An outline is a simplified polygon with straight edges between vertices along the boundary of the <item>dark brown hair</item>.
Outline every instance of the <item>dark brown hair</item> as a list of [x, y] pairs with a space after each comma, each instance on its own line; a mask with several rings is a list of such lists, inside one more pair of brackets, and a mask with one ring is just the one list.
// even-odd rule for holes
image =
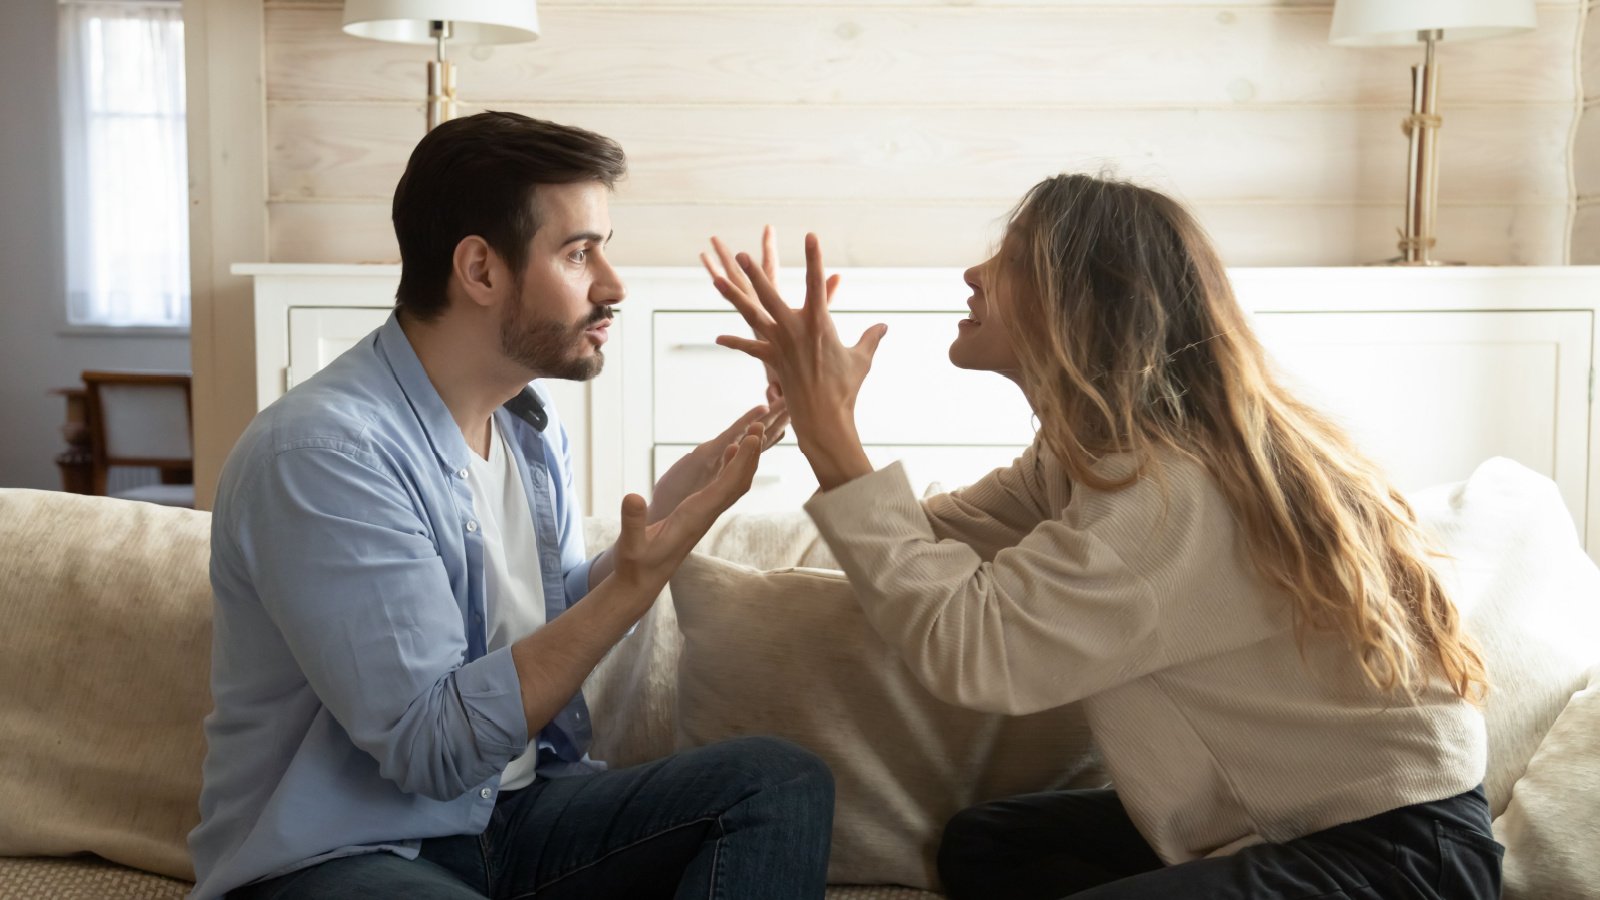
[[507, 112], [491, 111], [445, 122], [423, 137], [414, 149], [393, 196], [392, 219], [401, 254], [402, 274], [396, 297], [396, 307], [419, 320], [434, 319], [445, 307], [455, 248], [466, 236], [479, 235], [517, 273], [525, 264], [527, 248], [537, 229], [536, 186], [597, 181], [611, 188], [626, 172], [625, 154], [615, 141], [588, 131]]

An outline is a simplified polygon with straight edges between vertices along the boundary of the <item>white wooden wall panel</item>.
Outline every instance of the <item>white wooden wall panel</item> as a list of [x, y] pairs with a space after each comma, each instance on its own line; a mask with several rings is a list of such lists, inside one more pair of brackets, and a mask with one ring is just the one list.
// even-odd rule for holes
[[[561, 110], [560, 120], [616, 138], [629, 154], [630, 172], [620, 195], [630, 202], [685, 202], [718, 197], [781, 204], [825, 195], [856, 200], [986, 201], [1008, 205], [1046, 173], [1107, 167], [1124, 176], [1177, 190], [1195, 202], [1223, 199], [1384, 201], [1405, 196], [1405, 145], [1395, 112], [1385, 109], [1070, 110], [909, 108], [902, 109], [653, 105], [644, 107], [576, 106]], [[305, 198], [388, 198], [398, 180], [420, 125], [416, 109], [402, 105], [275, 104], [269, 107], [270, 185], [274, 200]], [[1573, 115], [1570, 105], [1466, 108], [1447, 115], [1441, 137], [1440, 199], [1445, 202], [1539, 200], [1564, 201], [1569, 191], [1564, 159]], [[514, 104], [509, 111], [552, 115], [534, 105]]]
[[[458, 82], [463, 97], [476, 102], [502, 101], [654, 103], [692, 99], [709, 103], [1020, 105], [1038, 104], [1127, 105], [1346, 103], [1402, 105], [1409, 102], [1408, 65], [1421, 55], [1417, 48], [1370, 50], [1332, 47], [1328, 42], [1329, 8], [1140, 6], [884, 7], [872, 2], [830, 6], [798, 2], [757, 7], [541, 6], [542, 37], [534, 43], [473, 48], [462, 61]], [[342, 34], [336, 7], [274, 8], [267, 15], [269, 96], [281, 99], [411, 100], [421, 94], [426, 48], [360, 39]], [[1548, 61], [1572, 59], [1579, 10], [1547, 6], [1536, 32], [1495, 41], [1441, 46], [1441, 102], [1502, 103], [1571, 99], [1575, 91], [1571, 69]]]
[[[616, 255], [623, 263], [683, 265], [709, 233], [752, 234], [764, 223], [823, 233], [838, 263], [863, 266], [964, 264], [985, 251], [999, 219], [1027, 186], [1052, 171], [1105, 169], [1173, 190], [1193, 205], [1232, 265], [1347, 265], [1392, 256], [1403, 191], [1405, 143], [1399, 129], [1418, 49], [1335, 49], [1325, 41], [1333, 4], [1295, 0], [1115, 2], [1088, 0], [860, 0], [809, 4], [800, 0], [548, 0], [540, 5], [544, 34], [536, 43], [461, 51], [459, 81], [465, 108], [505, 108], [594, 128], [622, 141], [633, 167], [615, 202]], [[338, 0], [268, 0], [264, 19], [271, 259], [278, 261], [393, 261], [388, 199], [421, 125], [422, 71], [429, 49], [343, 36]], [[1443, 46], [1440, 256], [1487, 264], [1550, 264], [1566, 260], [1574, 196], [1569, 148], [1583, 87], [1572, 60], [1583, 59], [1583, 2], [1539, 3], [1539, 28], [1528, 36]]]
[[[753, 247], [763, 224], [774, 224], [792, 246], [807, 229], [821, 234], [829, 262], [844, 266], [951, 266], [977, 262], [991, 247], [1012, 199], [993, 203], [928, 205], [902, 201], [855, 204], [847, 200], [781, 204], [748, 204], [710, 200], [702, 204], [638, 204], [623, 197], [614, 202], [612, 257], [629, 265], [691, 265], [713, 233]], [[1404, 214], [1399, 203], [1367, 205], [1209, 202], [1196, 211], [1230, 264], [1244, 266], [1337, 266], [1388, 258], [1396, 254], [1395, 228]], [[1544, 204], [1442, 206], [1439, 251], [1442, 257], [1486, 265], [1553, 265], [1562, 263], [1569, 207], [1565, 201]], [[271, 259], [300, 262], [399, 262], [386, 200], [362, 202], [277, 202], [271, 206]]]
[[1578, 206], [1572, 236], [1572, 255], [1571, 262], [1576, 265], [1591, 265], [1600, 264], [1600, 198], [1595, 198]]
[[1584, 104], [1573, 147], [1573, 170], [1576, 193], [1570, 259], [1573, 264], [1600, 263], [1600, 151], [1600, 2], [1589, 1], [1583, 22], [1580, 46], [1580, 76]]

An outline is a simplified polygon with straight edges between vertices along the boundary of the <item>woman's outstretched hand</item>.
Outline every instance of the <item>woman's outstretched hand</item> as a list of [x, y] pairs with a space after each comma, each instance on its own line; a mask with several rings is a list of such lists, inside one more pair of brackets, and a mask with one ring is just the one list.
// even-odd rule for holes
[[[873, 470], [860, 444], [854, 419], [855, 402], [887, 326], [881, 323], [868, 329], [854, 346], [846, 347], [838, 336], [828, 307], [839, 276], [825, 276], [819, 242], [814, 234], [806, 235], [806, 288], [804, 305], [797, 309], [789, 307], [778, 293], [768, 272], [743, 252], [730, 259], [720, 241], [712, 239], [725, 268], [719, 273], [707, 257], [702, 257], [719, 292], [735, 307], [752, 329], [755, 339], [728, 335], [717, 337], [720, 345], [739, 350], [765, 363], [786, 401], [800, 447], [809, 460], [824, 491]], [[773, 249], [764, 255], [776, 272], [776, 255]], [[771, 243], [769, 228], [763, 243]]]

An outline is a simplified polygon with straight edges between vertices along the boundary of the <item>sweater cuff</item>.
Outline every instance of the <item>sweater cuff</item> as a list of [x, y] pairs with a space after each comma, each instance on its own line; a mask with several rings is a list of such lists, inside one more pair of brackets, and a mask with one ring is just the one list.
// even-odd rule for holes
[[897, 462], [814, 496], [803, 506], [840, 562], [863, 542], [853, 539], [858, 535], [882, 536], [892, 534], [901, 534], [933, 540], [934, 536], [923, 507], [912, 489], [902, 463]]

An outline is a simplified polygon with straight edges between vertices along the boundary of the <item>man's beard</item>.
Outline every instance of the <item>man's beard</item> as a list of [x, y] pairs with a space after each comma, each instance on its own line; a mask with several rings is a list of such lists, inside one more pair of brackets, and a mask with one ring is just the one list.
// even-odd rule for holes
[[604, 354], [596, 347], [591, 356], [582, 354], [589, 341], [586, 330], [613, 317], [614, 311], [609, 307], [599, 307], [582, 322], [574, 326], [554, 320], [531, 321], [522, 306], [520, 288], [516, 294], [516, 302], [508, 304], [502, 319], [500, 334], [502, 351], [510, 359], [526, 368], [540, 373], [540, 377], [579, 381], [586, 381], [598, 376], [604, 364]]

